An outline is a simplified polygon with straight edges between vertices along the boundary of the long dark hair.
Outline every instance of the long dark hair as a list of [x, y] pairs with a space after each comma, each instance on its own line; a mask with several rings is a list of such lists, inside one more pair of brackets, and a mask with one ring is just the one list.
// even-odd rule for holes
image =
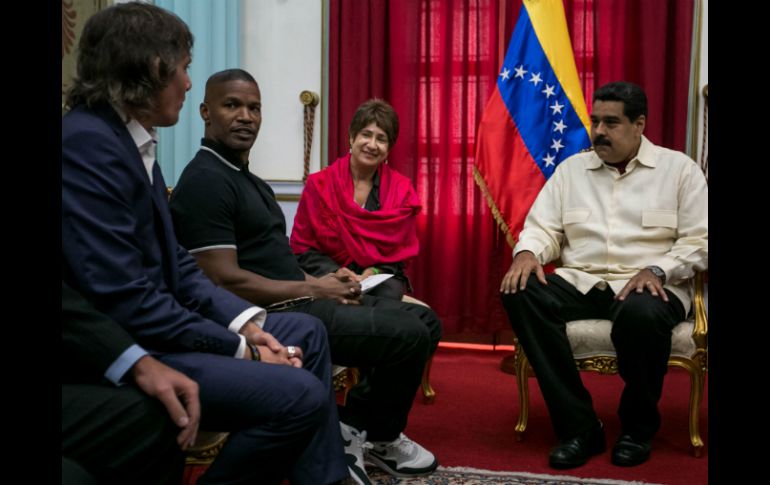
[[67, 95], [66, 105], [70, 108], [82, 103], [91, 106], [99, 102], [110, 101], [122, 108], [140, 114], [150, 112], [154, 107], [154, 98], [169, 82], [179, 62], [191, 53], [193, 37], [187, 25], [173, 13], [153, 5], [144, 3], [126, 3], [112, 6], [94, 14], [85, 24], [78, 47], [77, 58], [77, 75]]

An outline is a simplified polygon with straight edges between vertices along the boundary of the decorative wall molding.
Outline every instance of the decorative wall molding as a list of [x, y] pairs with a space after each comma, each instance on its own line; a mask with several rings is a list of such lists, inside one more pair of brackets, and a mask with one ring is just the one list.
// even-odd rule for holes
[[[322, 53], [323, 0], [292, 1], [278, 0], [243, 1], [242, 32], [241, 41], [243, 48], [241, 59], [242, 67], [253, 75], [259, 83], [262, 97], [262, 124], [259, 136], [250, 154], [249, 168], [262, 178], [271, 182], [302, 182], [305, 172], [305, 106], [298, 97], [304, 91], [322, 93], [323, 60]], [[313, 115], [313, 138], [308, 150], [309, 160], [308, 174], [320, 170], [320, 141], [325, 135], [320, 121], [324, 118], [325, 101], [322, 95]]]
[[302, 181], [269, 181], [269, 184], [275, 193], [276, 195], [276, 199], [280, 201], [298, 201], [304, 188], [304, 185]]

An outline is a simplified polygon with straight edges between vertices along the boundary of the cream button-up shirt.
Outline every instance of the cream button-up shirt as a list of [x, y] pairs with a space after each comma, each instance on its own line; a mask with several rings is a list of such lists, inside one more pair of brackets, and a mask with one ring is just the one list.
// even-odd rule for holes
[[624, 174], [606, 165], [593, 151], [576, 154], [560, 164], [542, 189], [529, 212], [513, 253], [530, 250], [542, 265], [561, 258], [561, 266], [555, 271], [585, 295], [595, 286], [603, 290], [608, 285], [617, 294], [634, 275], [647, 266], [659, 266], [666, 274], [665, 288], [673, 292], [689, 312], [692, 296], [690, 280], [695, 270], [704, 271], [708, 265], [708, 192], [705, 176], [695, 162], [684, 154], [655, 145], [642, 135], [641, 144], [636, 158], [629, 163]]

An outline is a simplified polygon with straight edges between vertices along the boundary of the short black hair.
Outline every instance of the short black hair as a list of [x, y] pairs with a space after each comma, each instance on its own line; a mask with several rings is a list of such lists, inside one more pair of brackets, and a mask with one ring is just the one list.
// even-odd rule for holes
[[617, 81], [608, 83], [602, 86], [593, 93], [593, 102], [600, 101], [620, 101], [624, 103], [623, 112], [628, 119], [634, 122], [640, 115], [648, 116], [647, 96], [640, 86], [626, 81]]
[[232, 81], [243, 81], [252, 83], [258, 87], [258, 84], [254, 77], [245, 70], [237, 68], [222, 70], [211, 75], [208, 79], [205, 86], [205, 93], [208, 93], [209, 88], [214, 85]]
[[129, 108], [138, 113], [153, 111], [155, 95], [168, 85], [178, 64], [191, 53], [194, 39], [187, 25], [177, 16], [171, 12], [151, 4], [135, 2], [114, 5], [98, 12], [88, 19], [83, 29], [78, 46], [77, 59], [77, 74], [67, 95], [67, 106], [71, 108], [79, 104], [93, 105], [98, 102], [111, 101], [123, 109]]
[[359, 106], [351, 122], [349, 129], [349, 134], [350, 138], [355, 138], [360, 131], [373, 122], [386, 133], [388, 140], [388, 149], [392, 148], [397, 139], [399, 130], [399, 122], [398, 117], [393, 107], [383, 99], [373, 98], [366, 101]]

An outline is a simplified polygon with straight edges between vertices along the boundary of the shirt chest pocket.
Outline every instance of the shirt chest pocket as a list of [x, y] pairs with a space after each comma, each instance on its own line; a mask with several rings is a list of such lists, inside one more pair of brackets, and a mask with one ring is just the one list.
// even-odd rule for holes
[[591, 231], [588, 223], [591, 212], [589, 208], [572, 208], [564, 211], [562, 218], [566, 242], [573, 248], [580, 247], [588, 242]]
[[662, 246], [666, 248], [671, 247], [672, 241], [676, 238], [678, 223], [678, 215], [676, 211], [672, 210], [644, 210], [642, 213], [642, 232], [639, 243], [646, 246], [653, 247]]

